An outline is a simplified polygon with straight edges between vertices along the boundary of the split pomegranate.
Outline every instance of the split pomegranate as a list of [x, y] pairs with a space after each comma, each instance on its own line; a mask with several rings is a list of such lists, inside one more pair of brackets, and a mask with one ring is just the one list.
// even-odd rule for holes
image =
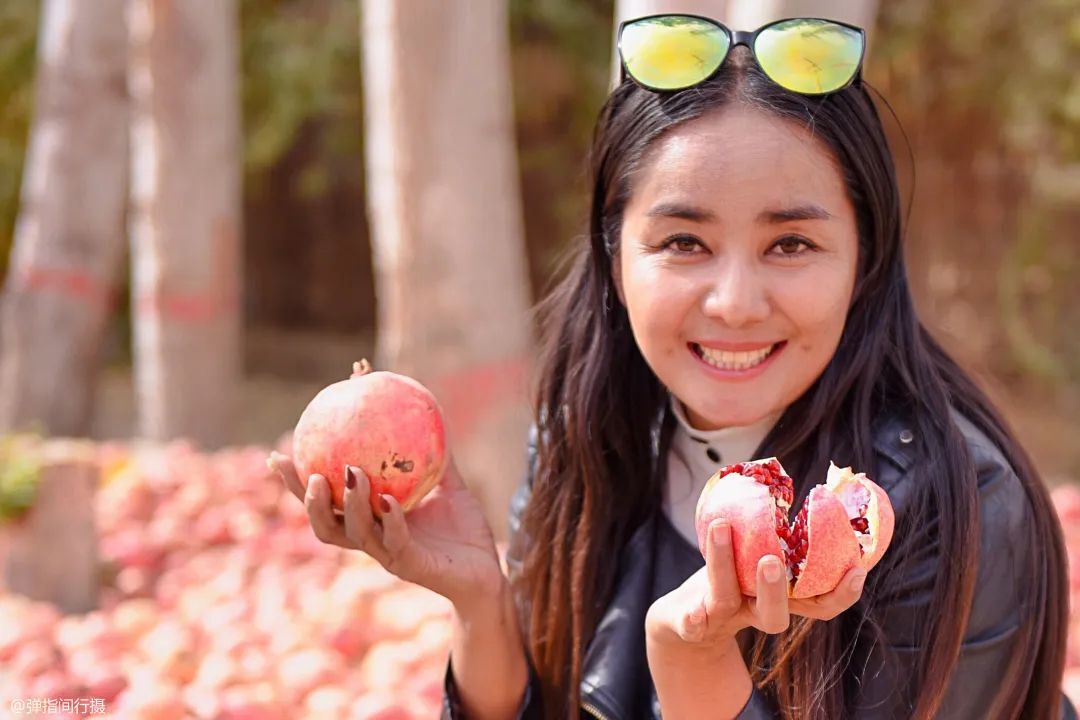
[[293, 458], [300, 478], [305, 485], [310, 474], [321, 474], [329, 481], [335, 508], [343, 509], [345, 465], [359, 466], [371, 483], [370, 504], [376, 516], [381, 516], [380, 494], [392, 495], [407, 512], [441, 481], [447, 459], [444, 423], [441, 410], [433, 394], [413, 378], [386, 371], [373, 371], [366, 359], [354, 364], [353, 373], [349, 379], [332, 384], [319, 392], [302, 413], [293, 434]]
[[891, 541], [894, 523], [893, 509], [885, 491], [863, 474], [831, 464], [825, 481], [811, 490], [793, 523], [788, 518], [794, 494], [792, 481], [775, 457], [720, 468], [707, 482], [697, 504], [695, 525], [701, 552], [705, 554], [708, 526], [721, 517], [730, 523], [737, 576], [743, 593], [756, 596], [756, 569], [760, 558], [770, 554], [782, 558], [786, 564], [790, 598], [804, 598], [832, 592], [850, 568], [860, 566], [869, 570], [880, 560]]

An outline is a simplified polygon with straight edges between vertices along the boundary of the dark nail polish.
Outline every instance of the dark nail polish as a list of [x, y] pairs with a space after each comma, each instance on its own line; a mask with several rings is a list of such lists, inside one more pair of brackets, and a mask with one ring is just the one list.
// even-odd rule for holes
[[350, 466], [346, 466], [345, 471], [345, 484], [348, 489], [354, 489], [356, 485], [356, 479], [355, 474], [353, 470]]
[[387, 500], [385, 495], [380, 495], [380, 507], [383, 513], [389, 513], [391, 510], [391, 506]]

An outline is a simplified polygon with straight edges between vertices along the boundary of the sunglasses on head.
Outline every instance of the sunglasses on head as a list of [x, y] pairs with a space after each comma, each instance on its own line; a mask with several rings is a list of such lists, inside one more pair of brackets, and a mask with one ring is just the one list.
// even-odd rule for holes
[[690, 88], [711, 78], [718, 70], [733, 46], [743, 45], [749, 48], [761, 69], [772, 81], [788, 90], [805, 95], [825, 95], [848, 87], [859, 75], [865, 50], [865, 32], [860, 28], [836, 21], [816, 18], [799, 18], [779, 20], [765, 25], [755, 31], [733, 31], [716, 21], [700, 16], [684, 14], [660, 14], [620, 22], [617, 38], [623, 80], [627, 75], [640, 86], [655, 91], [672, 91]]

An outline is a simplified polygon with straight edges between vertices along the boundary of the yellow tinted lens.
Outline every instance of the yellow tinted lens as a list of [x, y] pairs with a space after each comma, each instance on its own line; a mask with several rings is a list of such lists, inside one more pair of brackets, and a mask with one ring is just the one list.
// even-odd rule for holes
[[686, 16], [670, 15], [656, 18], [648, 18], [633, 22], [624, 27], [620, 39], [620, 52], [627, 71], [636, 81], [648, 87], [659, 90], [674, 90], [692, 86], [707, 78], [719, 67], [728, 50], [729, 38], [721, 28], [703, 20]]
[[851, 80], [857, 71], [863, 50], [863, 35], [856, 30], [824, 20], [798, 19], [778, 23], [764, 30], [758, 35], [754, 49], [760, 66], [773, 81], [786, 88], [804, 94], [827, 93], [842, 87]]

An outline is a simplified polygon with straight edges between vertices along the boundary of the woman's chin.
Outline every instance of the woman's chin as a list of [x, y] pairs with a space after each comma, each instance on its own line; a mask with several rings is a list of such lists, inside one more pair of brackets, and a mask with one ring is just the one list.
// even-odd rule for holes
[[702, 409], [706, 412], [699, 412], [684, 402], [684, 406], [688, 411], [687, 417], [694, 428], [703, 431], [707, 431], [733, 427], [742, 427], [754, 425], [778, 414], [780, 414], [770, 407], [731, 407]]

